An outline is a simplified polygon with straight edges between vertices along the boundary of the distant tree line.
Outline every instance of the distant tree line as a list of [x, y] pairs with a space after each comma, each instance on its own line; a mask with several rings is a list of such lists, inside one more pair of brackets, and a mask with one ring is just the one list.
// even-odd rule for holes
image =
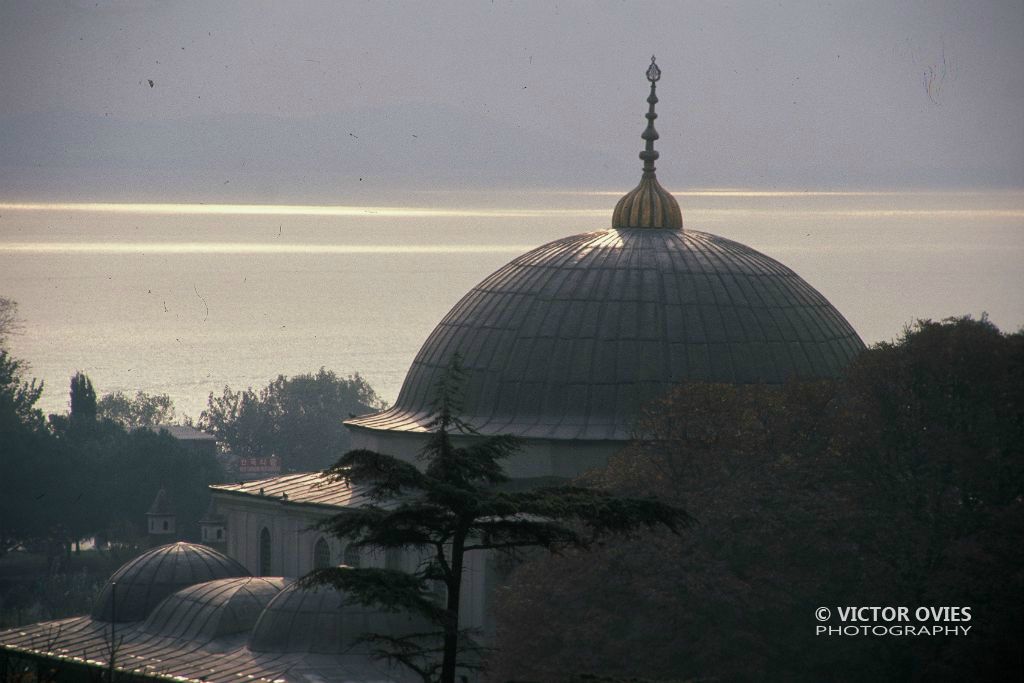
[[381, 409], [387, 406], [359, 373], [339, 378], [334, 372], [321, 368], [317, 373], [296, 375], [290, 378], [281, 375], [257, 392], [251, 388], [237, 392], [226, 386], [220, 396], [209, 395], [207, 409], [202, 412], [198, 421], [198, 427], [215, 435], [222, 447], [239, 457], [260, 457], [277, 456], [281, 458], [283, 471], [302, 472], [322, 470], [334, 463], [340, 455], [349, 449], [350, 437], [343, 421], [347, 418]]
[[[5, 489], [0, 499], [0, 555], [19, 546], [44, 551], [59, 562], [79, 540], [91, 536], [127, 544], [136, 544], [145, 537], [145, 513], [160, 488], [167, 489], [185, 534], [196, 535], [196, 523], [208, 502], [208, 484], [223, 480], [220, 467], [214, 456], [191, 449], [164, 432], [158, 433], [148, 429], [128, 429], [119, 422], [102, 416], [90, 379], [79, 372], [71, 381], [71, 413], [44, 417], [34, 405], [42, 385], [20, 379], [21, 364], [0, 350], [0, 417], [1, 427], [0, 478]], [[4, 399], [22, 394], [21, 409], [13, 411]]]
[[[681, 536], [655, 532], [589, 553], [536, 558], [520, 566], [498, 598], [499, 649], [493, 660], [493, 680], [566, 680], [578, 672], [668, 680], [906, 681], [925, 680], [1021, 680], [1024, 590], [1024, 333], [1003, 334], [987, 320], [960, 319], [918, 323], [894, 343], [879, 344], [861, 355], [839, 381], [791, 383], [782, 387], [686, 384], [649, 408], [637, 426], [639, 439], [591, 479], [597, 485], [626, 494], [650, 494], [685, 507], [697, 523]], [[815, 635], [817, 606], [842, 606], [971, 606], [971, 630], [967, 636], [887, 637], [824, 637]]]
[[176, 418], [176, 411], [172, 400], [167, 394], [151, 395], [138, 390], [133, 398], [119, 391], [104, 395], [97, 403], [97, 414], [100, 418], [111, 420], [126, 429], [148, 428], [154, 429], [161, 425], [175, 424]]
[[[26, 363], [9, 355], [6, 341], [18, 324], [15, 302], [0, 296], [0, 555], [20, 546], [45, 549], [57, 559], [80, 539], [93, 536], [133, 544], [145, 535], [145, 513], [160, 488], [166, 489], [187, 538], [198, 537], [197, 523], [209, 501], [208, 484], [224, 481], [223, 470], [214, 455], [197, 452], [158, 429], [178, 419], [172, 400], [166, 395], [151, 395], [141, 391], [132, 396], [119, 392], [98, 396], [88, 376], [78, 372], [70, 381], [70, 412], [46, 417], [36, 405], [43, 391], [42, 383], [27, 378]], [[278, 378], [258, 393], [251, 389], [235, 392], [226, 386], [221, 397], [209, 396], [209, 408], [201, 414], [198, 426], [214, 434], [226, 449], [243, 456], [279, 455], [289, 469], [316, 470], [327, 466], [349, 447], [343, 419], [384, 406], [373, 390], [358, 374], [343, 379], [322, 368], [318, 373]]]

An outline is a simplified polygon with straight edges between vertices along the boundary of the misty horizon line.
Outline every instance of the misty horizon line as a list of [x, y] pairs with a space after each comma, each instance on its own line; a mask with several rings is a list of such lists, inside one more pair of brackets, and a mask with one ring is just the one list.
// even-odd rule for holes
[[[382, 201], [369, 203], [359, 202], [242, 200], [233, 198], [177, 198], [132, 200], [101, 198], [83, 200], [43, 197], [0, 197], [0, 210], [28, 211], [51, 210], [125, 213], [171, 213], [242, 215], [310, 215], [414, 217], [446, 216], [489, 217], [537, 217], [567, 215], [586, 217], [605, 214], [603, 208], [532, 208], [528, 202], [519, 202], [517, 206], [467, 207], [458, 203], [442, 204], [397, 203]], [[989, 187], [878, 189], [769, 189], [738, 187], [698, 187], [682, 189], [665, 188], [674, 196], [696, 198], [766, 199], [781, 198], [861, 198], [870, 197], [945, 196], [1024, 195], [1024, 187]], [[552, 189], [410, 189], [401, 193], [387, 192], [392, 196], [398, 194], [425, 196], [460, 195], [475, 199], [527, 194], [537, 197], [549, 197], [614, 198], [623, 196], [631, 188], [594, 190]], [[370, 190], [359, 194], [375, 194]]]

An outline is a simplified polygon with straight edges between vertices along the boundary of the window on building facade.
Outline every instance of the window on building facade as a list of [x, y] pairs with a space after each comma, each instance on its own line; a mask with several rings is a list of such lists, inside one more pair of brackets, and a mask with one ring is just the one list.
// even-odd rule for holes
[[313, 569], [319, 569], [326, 568], [331, 565], [330, 556], [330, 549], [326, 540], [321, 538], [315, 543], [313, 554]]
[[352, 544], [349, 544], [344, 552], [343, 563], [350, 567], [358, 568], [361, 564], [361, 555], [359, 549]]
[[402, 553], [400, 548], [387, 548], [385, 551], [385, 568], [391, 570], [402, 570]]
[[223, 529], [218, 528], [216, 533], [216, 537], [218, 540], [222, 540], [223, 536]]
[[267, 528], [263, 528], [260, 533], [259, 542], [259, 572], [261, 576], [267, 576], [271, 575], [271, 534]]
[[163, 523], [163, 530], [166, 531], [169, 529], [169, 524], [167, 520], [164, 520]]

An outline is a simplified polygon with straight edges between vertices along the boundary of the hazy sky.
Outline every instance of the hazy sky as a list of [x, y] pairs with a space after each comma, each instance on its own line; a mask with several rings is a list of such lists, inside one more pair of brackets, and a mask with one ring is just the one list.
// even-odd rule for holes
[[300, 173], [309, 187], [344, 186], [363, 176], [377, 187], [428, 177], [440, 188], [471, 182], [605, 189], [634, 183], [647, 92], [643, 72], [652, 52], [665, 72], [659, 87], [660, 176], [671, 186], [854, 187], [1024, 187], [1024, 2], [630, 2], [495, 2], [384, 3], [380, 2], [2, 2], [0, 15], [0, 182], [15, 194], [60, 197], [62, 188], [102, 194], [106, 185], [126, 185], [149, 197], [165, 181], [171, 194], [211, 190], [256, 194], [280, 182], [287, 200]]

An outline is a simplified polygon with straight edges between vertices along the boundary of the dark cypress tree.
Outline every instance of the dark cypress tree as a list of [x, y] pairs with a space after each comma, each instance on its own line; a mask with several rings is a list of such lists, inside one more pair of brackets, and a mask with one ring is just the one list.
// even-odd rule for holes
[[87, 375], [79, 371], [71, 378], [70, 393], [71, 420], [80, 421], [95, 421], [97, 414], [97, 397], [91, 382]]

